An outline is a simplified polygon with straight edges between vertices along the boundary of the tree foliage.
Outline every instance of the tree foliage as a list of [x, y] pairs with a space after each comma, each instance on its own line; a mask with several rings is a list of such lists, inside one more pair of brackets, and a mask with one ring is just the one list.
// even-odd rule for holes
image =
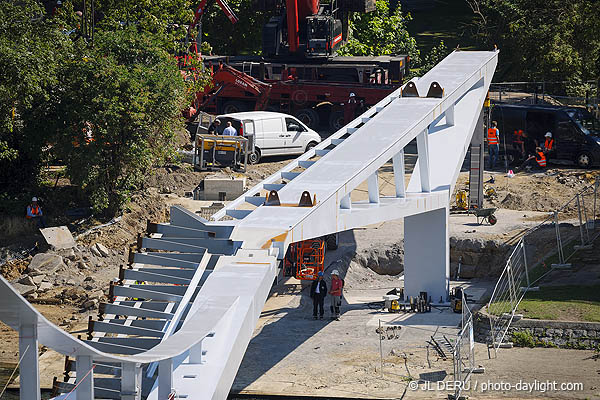
[[210, 43], [216, 54], [224, 55], [247, 54], [259, 54], [262, 50], [262, 27], [273, 13], [259, 10], [256, 9], [256, 3], [252, 0], [228, 0], [228, 3], [239, 18], [239, 20], [236, 24], [232, 24], [220, 8], [215, 2], [211, 2], [202, 21], [202, 41], [206, 41]]
[[370, 13], [353, 13], [350, 19], [350, 37], [348, 41], [341, 49], [339, 53], [343, 55], [370, 56], [397, 54], [408, 54], [415, 64], [420, 62], [420, 55], [416, 41], [409, 33], [407, 29], [407, 23], [411, 18], [409, 14], [403, 15], [399, 6], [390, 15], [389, 2], [382, 0], [376, 0], [376, 10]]
[[165, 7], [126, 1], [99, 2], [102, 18], [95, 35], [93, 46], [81, 31], [81, 19], [74, 13], [78, 6], [67, 1], [52, 17], [34, 0], [23, 0], [19, 2], [0, 2], [0, 177], [3, 184], [19, 189], [25, 184], [34, 184], [44, 159], [65, 163], [71, 182], [81, 186], [96, 210], [112, 215], [117, 212], [130, 191], [137, 189], [151, 166], [162, 163], [174, 154], [174, 132], [184, 126], [181, 111], [191, 100], [196, 90], [207, 83], [207, 75], [197, 70], [193, 73], [198, 79], [187, 79], [178, 69], [172, 50], [174, 41], [181, 42], [184, 37], [171, 22], [191, 16], [191, 11], [179, 8], [186, 0], [173, 0]]
[[162, 163], [172, 155], [175, 129], [181, 128], [182, 120], [178, 116], [186, 101], [186, 86], [171, 55], [163, 50], [159, 41], [148, 35], [139, 35], [136, 29], [99, 32], [93, 48], [81, 47], [74, 52], [74, 57], [61, 71], [62, 95], [57, 94], [57, 100], [53, 107], [53, 112], [62, 118], [55, 120], [56, 154], [66, 162], [68, 175], [73, 183], [80, 185], [89, 195], [92, 204], [97, 211], [106, 210], [109, 215], [116, 213], [130, 191], [137, 189], [151, 166]]
[[499, 70], [501, 79], [561, 81], [581, 82], [592, 79], [598, 79], [600, 75], [600, 8], [596, 0], [575, 0], [566, 2], [557, 0], [483, 0], [471, 1], [472, 7], [480, 16], [480, 28], [483, 39], [487, 45], [497, 44], [501, 51]]
[[44, 135], [43, 122], [48, 116], [46, 104], [51, 100], [52, 91], [58, 84], [57, 73], [72, 45], [59, 28], [58, 21], [44, 18], [45, 10], [37, 3], [33, 1], [11, 2], [0, 2], [0, 182], [5, 188], [12, 183], [25, 184], [31, 183], [36, 176], [42, 157], [44, 144]]
[[352, 13], [350, 20], [350, 37], [348, 41], [339, 51], [339, 55], [366, 56], [374, 56], [396, 54], [402, 54], [409, 55], [411, 59], [411, 68], [413, 75], [416, 71], [420, 75], [425, 73], [450, 53], [443, 41], [436, 46], [427, 54], [423, 57], [420, 52], [415, 38], [410, 35], [407, 25], [412, 18], [410, 14], [402, 14], [399, 4], [392, 13], [389, 8], [389, 2], [382, 0], [376, 0], [376, 10], [368, 14], [360, 13]]

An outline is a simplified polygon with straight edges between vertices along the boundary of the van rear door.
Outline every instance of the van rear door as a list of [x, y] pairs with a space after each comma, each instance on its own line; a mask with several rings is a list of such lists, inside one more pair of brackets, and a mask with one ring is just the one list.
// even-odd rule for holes
[[244, 128], [243, 133], [244, 131], [244, 135], [248, 140], [248, 147], [247, 151], [249, 152], [253, 152], [255, 147], [256, 141], [255, 128], [254, 121], [250, 120], [244, 120], [243, 123]]

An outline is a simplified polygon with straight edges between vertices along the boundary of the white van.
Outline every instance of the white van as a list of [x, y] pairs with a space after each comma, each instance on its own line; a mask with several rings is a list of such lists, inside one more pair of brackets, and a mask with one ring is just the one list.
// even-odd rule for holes
[[[260, 157], [286, 155], [295, 155], [302, 154], [322, 141], [318, 133], [309, 128], [293, 116], [281, 113], [265, 111], [244, 112], [227, 114], [216, 117], [222, 122], [216, 131], [221, 135], [230, 120], [238, 135], [242, 135], [250, 140], [249, 149], [255, 148], [248, 156], [248, 163], [253, 164], [259, 163]], [[251, 135], [254, 135], [253, 141]]]

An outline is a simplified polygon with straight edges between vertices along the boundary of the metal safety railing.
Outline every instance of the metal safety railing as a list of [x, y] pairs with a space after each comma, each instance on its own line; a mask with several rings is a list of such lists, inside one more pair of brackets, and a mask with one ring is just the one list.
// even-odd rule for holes
[[571, 269], [569, 261], [577, 251], [591, 248], [591, 244], [600, 234], [600, 226], [594, 222], [599, 211], [597, 199], [600, 179], [596, 178], [593, 184], [585, 187], [566, 203], [552, 213], [538, 225], [528, 230], [515, 245], [497, 282], [492, 295], [486, 307], [490, 322], [490, 346], [496, 351], [504, 342], [509, 328], [514, 319], [521, 301], [527, 292], [553, 271], [560, 269]]
[[464, 291], [462, 293], [462, 324], [461, 329], [457, 337], [453, 353], [453, 368], [455, 388], [454, 399], [459, 399], [463, 391], [468, 388], [468, 382], [475, 368], [474, 340], [473, 317], [471, 310], [468, 306], [466, 297]]
[[[579, 85], [579, 90], [573, 90], [572, 82], [560, 81], [558, 82], [504, 82], [492, 83], [490, 86], [490, 99], [498, 103], [519, 104], [546, 104], [580, 106], [597, 106], [600, 102], [600, 86], [598, 81], [593, 81], [581, 82]], [[576, 91], [578, 95], [573, 95]]]

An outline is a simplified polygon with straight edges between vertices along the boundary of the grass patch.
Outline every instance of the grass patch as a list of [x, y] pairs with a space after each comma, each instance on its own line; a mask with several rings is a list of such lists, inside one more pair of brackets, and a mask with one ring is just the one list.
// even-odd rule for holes
[[592, 286], [572, 286], [542, 287], [539, 292], [528, 292], [520, 304], [518, 311], [523, 314], [525, 318], [537, 319], [558, 320], [600, 322], [600, 285], [594, 285]]
[[[559, 264], [559, 257], [557, 252], [551, 256], [548, 257], [541, 262], [537, 264], [534, 268], [528, 271], [529, 276], [529, 280], [532, 284], [534, 282], [551, 269], [552, 264]], [[574, 247], [580, 244], [579, 240], [578, 238], [574, 238], [567, 243], [563, 243], [563, 253], [565, 258], [574, 253], [575, 249]], [[521, 286], [527, 286], [526, 280], [521, 283]], [[571, 262], [574, 260], [570, 260], [566, 262]]]

